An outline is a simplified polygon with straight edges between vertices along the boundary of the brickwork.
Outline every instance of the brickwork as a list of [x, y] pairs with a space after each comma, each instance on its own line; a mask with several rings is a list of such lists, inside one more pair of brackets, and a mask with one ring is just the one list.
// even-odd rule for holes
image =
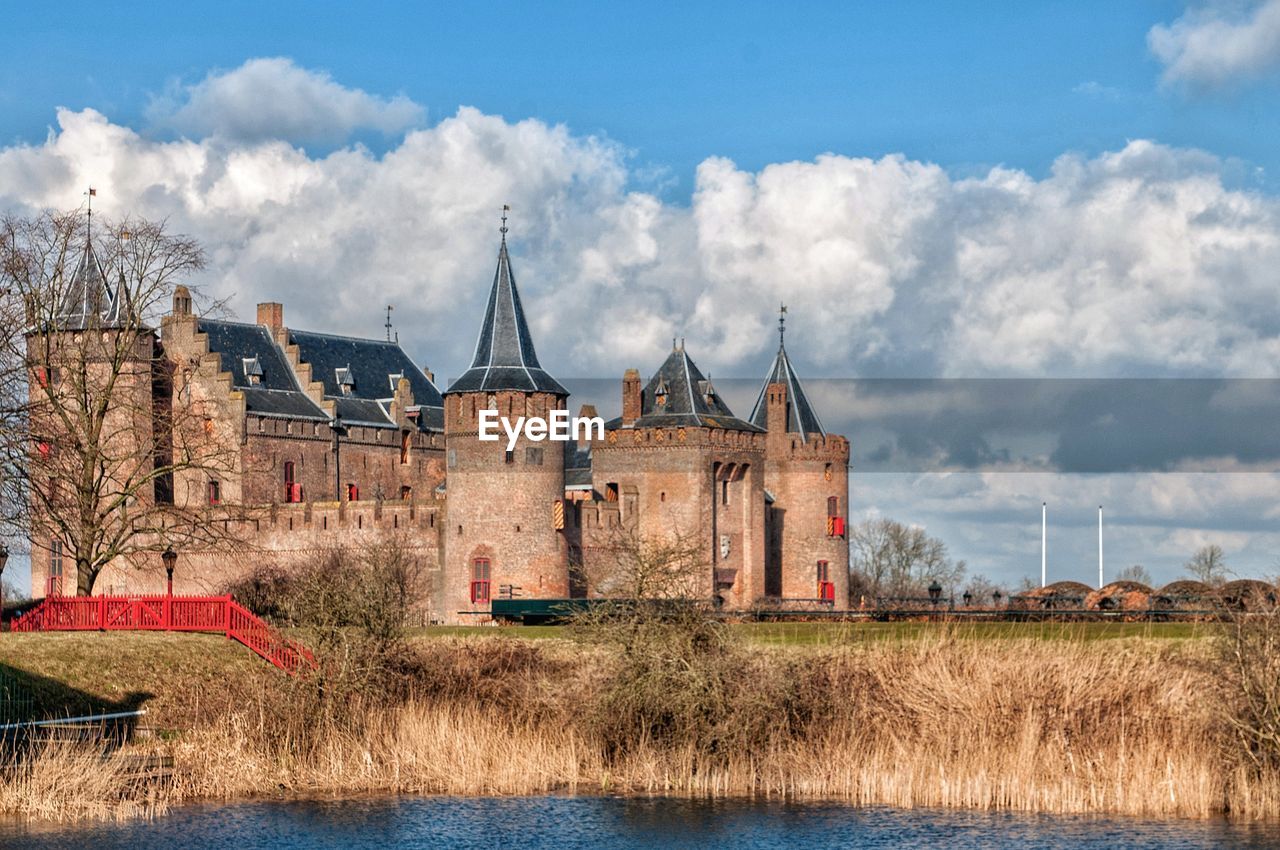
[[489, 607], [487, 599], [471, 599], [476, 559], [488, 560], [489, 597], [495, 598], [503, 585], [515, 585], [525, 597], [562, 598], [569, 596], [568, 543], [563, 533], [553, 527], [553, 505], [564, 498], [564, 442], [549, 441], [533, 442], [521, 436], [513, 450], [508, 453], [506, 437], [489, 443], [478, 440], [478, 418], [480, 410], [497, 410], [502, 417], [549, 416], [552, 410], [564, 409], [565, 399], [551, 393], [496, 392], [446, 394], [445, 419], [448, 485], [443, 604], [447, 621], [479, 622]]

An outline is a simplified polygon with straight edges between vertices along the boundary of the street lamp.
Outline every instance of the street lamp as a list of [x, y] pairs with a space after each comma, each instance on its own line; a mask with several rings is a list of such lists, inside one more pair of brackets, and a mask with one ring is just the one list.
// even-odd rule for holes
[[973, 595], [968, 589], [962, 594], [963, 603], [966, 608], [970, 607], [973, 599]]
[[943, 589], [936, 579], [928, 586], [928, 594], [931, 602], [935, 607], [940, 600], [940, 596]]
[[163, 552], [161, 556], [167, 575], [167, 596], [173, 596], [173, 573], [177, 558], [177, 555], [170, 546]]
[[993, 599], [995, 607], [999, 608], [1002, 600], [1003, 596], [1002, 592], [998, 589], [993, 592]]
[[7, 548], [4, 544], [0, 544], [0, 626], [2, 626], [3, 618], [2, 619], [3, 605], [3, 590], [2, 575], [9, 556], [9, 552]]

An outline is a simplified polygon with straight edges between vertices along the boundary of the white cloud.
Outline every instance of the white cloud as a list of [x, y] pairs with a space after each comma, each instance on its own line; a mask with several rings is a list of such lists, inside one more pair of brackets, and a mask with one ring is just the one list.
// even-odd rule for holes
[[[897, 155], [874, 159], [834, 155], [747, 171], [720, 157], [701, 164], [691, 205], [673, 205], [639, 190], [624, 148], [536, 120], [512, 122], [470, 108], [397, 137], [380, 157], [358, 146], [316, 156], [297, 146], [298, 136], [413, 125], [368, 105], [389, 103], [284, 63], [283, 74], [335, 89], [323, 104], [303, 97], [256, 123], [237, 97], [192, 94], [190, 104], [205, 104], [187, 139], [156, 140], [94, 112], [60, 110], [57, 127], [41, 144], [0, 147], [0, 210], [75, 207], [90, 182], [99, 190], [95, 209], [160, 218], [204, 241], [212, 259], [204, 283], [248, 318], [258, 300], [284, 300], [286, 322], [296, 327], [379, 336], [389, 302], [407, 350], [443, 378], [466, 366], [493, 271], [500, 206], [511, 203], [514, 266], [543, 363], [560, 377], [618, 376], [625, 367], [656, 368], [674, 336], [685, 336], [698, 363], [718, 376], [759, 375], [772, 352], [777, 303], [789, 303], [788, 347], [803, 375], [895, 374], [913, 376], [1195, 375], [1276, 376], [1280, 373], [1280, 318], [1274, 299], [1275, 269], [1280, 268], [1280, 205], [1275, 197], [1226, 186], [1227, 164], [1208, 154], [1138, 140], [1094, 159], [1065, 154], [1042, 179], [1004, 167], [971, 179], [953, 179], [943, 168]], [[1056, 478], [1051, 505], [1078, 504], [1082, 516], [1100, 501], [1135, 516], [1114, 551], [1115, 561], [1146, 561], [1171, 578], [1187, 541], [1172, 541], [1162, 523], [1253, 535], [1232, 557], [1240, 566], [1268, 563], [1277, 541], [1260, 529], [1274, 523], [1276, 476], [1131, 477], [1101, 493], [1078, 477]], [[1047, 491], [1028, 475], [1008, 475], [1004, 482], [959, 476], [891, 486], [886, 475], [856, 480], [854, 507], [929, 526], [979, 569], [1008, 574], [1038, 560], [1038, 506]], [[1071, 567], [1089, 578], [1089, 535], [1085, 528]], [[1027, 519], [973, 523], [971, 519], [1025, 511]], [[244, 79], [259, 60], [211, 80]]]
[[[1273, 306], [1274, 269], [1280, 266], [1280, 205], [1274, 197], [1226, 187], [1227, 164], [1208, 154], [1139, 140], [1096, 158], [1063, 155], [1044, 179], [1002, 167], [978, 178], [954, 179], [938, 166], [895, 155], [874, 159], [834, 155], [747, 171], [720, 157], [701, 164], [690, 206], [670, 204], [635, 189], [627, 150], [535, 119], [513, 122], [464, 107], [433, 126], [408, 131], [380, 157], [358, 146], [316, 156], [283, 139], [234, 139], [221, 132], [172, 141], [152, 139], [91, 110], [58, 112], [58, 128], [41, 144], [0, 148], [0, 207], [74, 207], [92, 182], [102, 209], [162, 218], [205, 241], [212, 259], [206, 283], [249, 317], [255, 300], [283, 299], [290, 323], [339, 332], [378, 333], [390, 302], [409, 350], [444, 374], [456, 374], [469, 352], [494, 261], [498, 210], [510, 202], [516, 268], [544, 363], [564, 377], [616, 375], [627, 366], [654, 369], [674, 336], [686, 336], [699, 365], [719, 376], [756, 375], [773, 349], [777, 302], [790, 304], [789, 348], [805, 374], [941, 376], [1276, 375], [1280, 370], [1280, 316]], [[255, 60], [219, 79], [234, 77], [265, 60]]]
[[1188, 11], [1170, 25], [1156, 25], [1148, 32], [1148, 46], [1164, 67], [1163, 78], [1165, 82], [1181, 82], [1210, 87], [1223, 85], [1241, 78], [1257, 76], [1280, 63], [1280, 0], [1243, 3], [1218, 1]]
[[249, 143], [273, 138], [301, 142], [341, 143], [358, 130], [373, 130], [390, 135], [421, 124], [426, 110], [401, 94], [386, 100], [337, 83], [326, 73], [300, 68], [287, 58], [257, 58], [229, 71], [214, 71], [194, 85], [176, 86], [166, 97], [154, 100], [148, 114], [155, 123], [197, 137], [214, 135]]

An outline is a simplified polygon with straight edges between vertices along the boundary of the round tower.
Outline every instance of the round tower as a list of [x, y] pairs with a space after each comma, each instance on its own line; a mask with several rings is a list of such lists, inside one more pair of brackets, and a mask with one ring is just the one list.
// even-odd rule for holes
[[[524, 315], [505, 240], [506, 220], [504, 215], [497, 267], [472, 364], [445, 392], [445, 432], [447, 483], [442, 608], [446, 621], [465, 623], [483, 621], [493, 599], [508, 595], [523, 598], [563, 598], [569, 595], [567, 544], [555, 520], [555, 505], [564, 498], [564, 442], [528, 439], [523, 430], [511, 446], [502, 419], [514, 429], [521, 418], [550, 419], [552, 411], [565, 408], [568, 392], [540, 366]], [[494, 411], [486, 430], [498, 439], [481, 440], [481, 412]]]
[[848, 601], [849, 559], [848, 537], [850, 444], [844, 437], [826, 432], [791, 364], [784, 345], [785, 306], [779, 321], [779, 348], [751, 415], [751, 422], [766, 430], [765, 486], [774, 499], [767, 511], [765, 590], [767, 596], [795, 600], [813, 600], [841, 611]]

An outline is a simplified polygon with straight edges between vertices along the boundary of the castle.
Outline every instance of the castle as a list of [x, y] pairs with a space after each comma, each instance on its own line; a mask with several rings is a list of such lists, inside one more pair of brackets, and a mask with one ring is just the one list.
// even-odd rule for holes
[[[567, 406], [569, 393], [538, 361], [507, 251], [505, 218], [495, 271], [472, 363], [443, 393], [395, 341], [346, 337], [289, 328], [281, 303], [259, 303], [254, 324], [197, 316], [184, 286], [174, 290], [171, 311], [139, 346], [165, 365], [115, 390], [202, 412], [205, 431], [227, 447], [230, 461], [218, 475], [188, 473], [157, 484], [155, 499], [201, 504], [214, 516], [227, 504], [251, 508], [232, 519], [245, 546], [231, 551], [183, 551], [176, 592], [213, 593], [265, 559], [287, 564], [336, 547], [367, 547], [393, 534], [436, 579], [426, 607], [436, 622], [484, 622], [493, 598], [571, 598], [606, 592], [589, 581], [592, 562], [606, 558], [620, 530], [643, 537], [685, 535], [696, 547], [701, 570], [700, 595], [733, 610], [765, 603], [845, 607], [848, 589], [847, 515], [849, 442], [825, 431], [781, 343], [749, 417], [737, 418], [680, 342], [644, 383], [635, 368], [623, 375], [621, 416], [605, 424], [604, 438], [580, 442], [479, 439], [480, 411], [495, 410], [502, 416], [544, 417]], [[62, 305], [61, 330], [110, 324], [125, 306], [87, 243]], [[95, 593], [156, 592], [158, 557], [114, 563], [99, 577]], [[58, 539], [32, 539], [32, 588], [62, 592], [65, 554]]]

